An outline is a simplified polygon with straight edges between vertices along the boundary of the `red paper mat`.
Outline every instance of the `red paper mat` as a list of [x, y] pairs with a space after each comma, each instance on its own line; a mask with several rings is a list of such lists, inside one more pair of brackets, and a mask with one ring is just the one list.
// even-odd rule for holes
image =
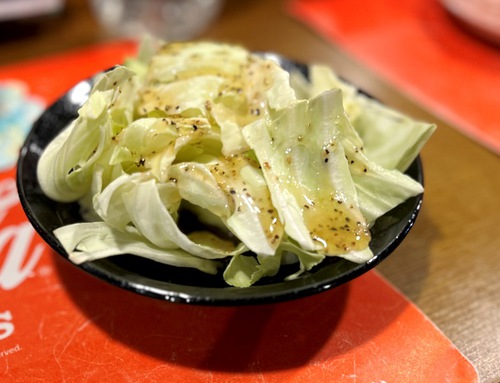
[[375, 1], [353, 0], [291, 0], [288, 4], [290, 13], [332, 42], [338, 45], [430, 111], [447, 121], [465, 134], [499, 154], [500, 150], [500, 120], [497, 115], [500, 108], [500, 97], [497, 91], [500, 87], [500, 49], [476, 39], [463, 30], [440, 4], [439, 0], [383, 0]]
[[[284, 303], [243, 307], [205, 307], [170, 303], [143, 297], [107, 284], [79, 270], [47, 247], [28, 223], [17, 198], [14, 167], [0, 173], [0, 382], [235, 382], [381, 382], [477, 382], [477, 374], [474, 368], [438, 329], [411, 303], [374, 271], [336, 289], [310, 297]], [[50, 102], [76, 82], [97, 70], [113, 65], [135, 49], [129, 44], [119, 43], [0, 69], [0, 79], [15, 79], [28, 84], [30, 90]]]

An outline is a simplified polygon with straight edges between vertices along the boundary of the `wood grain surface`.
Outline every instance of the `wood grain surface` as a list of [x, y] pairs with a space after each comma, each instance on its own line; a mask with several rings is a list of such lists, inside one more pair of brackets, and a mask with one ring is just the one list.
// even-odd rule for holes
[[[422, 211], [413, 230], [400, 247], [377, 269], [398, 289], [408, 296], [477, 367], [482, 383], [500, 382], [500, 159], [494, 154], [465, 137], [386, 84], [362, 64], [351, 59], [339, 48], [323, 40], [284, 13], [284, 2], [261, 0], [227, 0], [220, 18], [200, 37], [244, 44], [249, 49], [276, 52], [304, 62], [321, 62], [330, 65], [342, 76], [387, 104], [417, 118], [437, 123], [438, 129], [422, 152], [426, 189]], [[68, 0], [62, 14], [44, 18], [0, 24], [0, 65], [9, 64], [116, 38], [98, 26], [84, 0]], [[491, 96], [498, 97], [498, 90]]]

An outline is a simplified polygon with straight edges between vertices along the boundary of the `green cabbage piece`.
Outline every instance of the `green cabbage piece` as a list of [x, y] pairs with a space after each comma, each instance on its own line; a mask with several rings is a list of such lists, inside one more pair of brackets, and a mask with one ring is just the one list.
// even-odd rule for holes
[[210, 274], [216, 274], [220, 264], [216, 261], [200, 258], [180, 249], [170, 249], [160, 248], [149, 242], [139, 233], [133, 227], [127, 226], [125, 230], [118, 230], [112, 228], [104, 222], [85, 222], [65, 226], [58, 228], [54, 232], [68, 254], [71, 261], [77, 264], [123, 254], [130, 254], [150, 259], [158, 262], [175, 266], [195, 268]]
[[343, 96], [343, 102], [344, 108], [353, 126], [361, 137], [365, 154], [374, 162], [387, 169], [396, 169], [404, 172], [415, 159], [436, 128], [436, 125], [415, 120], [395, 110], [388, 107], [360, 92], [353, 86], [339, 78], [329, 67], [322, 65], [310, 65], [309, 70], [310, 80], [306, 80], [300, 73], [295, 72], [292, 81], [293, 86], [303, 97], [308, 98], [314, 97], [330, 89], [341, 89]]

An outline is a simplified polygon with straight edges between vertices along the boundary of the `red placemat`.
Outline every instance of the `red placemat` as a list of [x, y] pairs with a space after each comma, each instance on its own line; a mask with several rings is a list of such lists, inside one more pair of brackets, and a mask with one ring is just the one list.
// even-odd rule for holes
[[376, 1], [352, 0], [291, 0], [288, 4], [288, 11], [299, 20], [345, 50], [430, 111], [447, 121], [462, 132], [495, 152], [500, 154], [500, 121], [497, 114], [500, 109], [500, 98], [497, 91], [500, 87], [500, 49], [477, 39], [462, 29], [441, 5], [438, 0], [382, 0]]
[[[15, 168], [0, 171], [0, 382], [208, 382], [413, 382], [446, 381], [456, 383], [477, 382], [476, 370], [437, 328], [411, 303], [374, 271], [338, 288], [310, 297], [284, 303], [243, 307], [208, 307], [169, 303], [140, 296], [107, 284], [81, 271], [59, 256], [43, 243], [27, 221], [18, 200], [15, 185]], [[0, 79], [13, 79], [24, 82], [31, 91], [51, 102], [81, 78], [121, 61], [124, 56], [135, 50], [130, 44], [117, 43], [0, 69]], [[26, 94], [27, 103], [33, 95]]]

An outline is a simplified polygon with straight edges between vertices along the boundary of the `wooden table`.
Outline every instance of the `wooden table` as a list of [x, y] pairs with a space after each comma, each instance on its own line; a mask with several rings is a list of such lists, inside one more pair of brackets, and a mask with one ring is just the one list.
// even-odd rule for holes
[[[257, 0], [228, 1], [218, 21], [202, 37], [240, 43], [254, 50], [274, 51], [301, 61], [322, 62], [331, 65], [339, 74], [386, 103], [420, 119], [435, 122], [440, 127], [422, 152], [426, 189], [424, 207], [412, 232], [396, 252], [377, 269], [416, 304], [472, 362], [478, 370], [482, 383], [500, 382], [500, 232], [499, 228], [500, 206], [500, 159], [493, 153], [473, 142], [386, 84], [372, 72], [286, 15], [281, 1]], [[111, 39], [111, 35], [98, 26], [84, 0], [68, 0], [65, 11], [60, 15], [32, 21], [0, 25], [0, 65], [68, 50]]]

